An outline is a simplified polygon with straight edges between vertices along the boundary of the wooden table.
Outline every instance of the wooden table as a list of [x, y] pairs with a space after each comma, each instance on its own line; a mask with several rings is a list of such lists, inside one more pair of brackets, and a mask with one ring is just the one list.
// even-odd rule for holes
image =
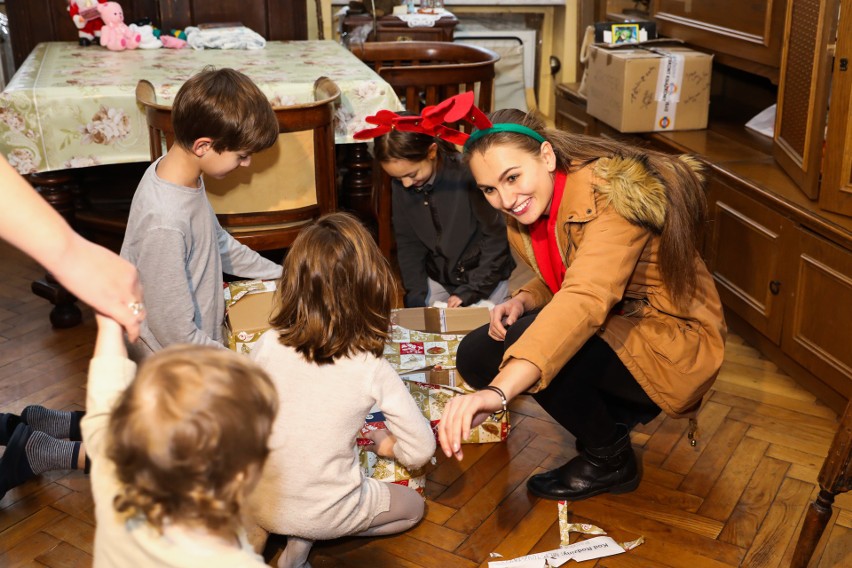
[[[170, 102], [184, 81], [207, 65], [236, 68], [252, 78], [275, 106], [312, 101], [312, 85], [319, 76], [327, 76], [337, 83], [342, 92], [335, 133], [337, 144], [351, 146], [345, 166], [350, 184], [342, 188], [341, 205], [357, 211], [370, 209], [372, 178], [370, 172], [371, 162], [363, 144], [354, 144], [353, 133], [368, 126], [364, 119], [382, 109], [401, 110], [401, 103], [390, 86], [344, 47], [333, 41], [302, 41], [294, 42], [268, 42], [263, 50], [221, 50], [165, 49], [112, 52], [98, 46], [82, 47], [72, 42], [39, 43], [0, 95], [0, 151], [19, 173], [30, 176], [31, 183], [73, 224], [75, 204], [85, 189], [76, 187], [75, 170], [99, 165], [150, 162], [148, 134], [144, 116], [135, 99], [135, 86], [141, 78], [153, 82], [160, 101]], [[80, 314], [69, 295], [48, 280], [34, 284], [34, 291], [57, 305], [50, 317], [56, 327], [69, 327], [79, 322]]]

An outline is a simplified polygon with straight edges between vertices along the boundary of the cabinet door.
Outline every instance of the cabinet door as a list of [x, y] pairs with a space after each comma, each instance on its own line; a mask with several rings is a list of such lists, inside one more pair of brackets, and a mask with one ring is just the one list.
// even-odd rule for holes
[[773, 155], [781, 166], [810, 199], [817, 199], [819, 188], [828, 99], [831, 62], [828, 46], [833, 40], [837, 21], [838, 0], [798, 0], [789, 4], [785, 30], [787, 39], [783, 53], [774, 138]]
[[797, 229], [797, 254], [794, 265], [796, 284], [789, 302], [781, 348], [845, 399], [852, 399], [852, 252], [841, 248], [803, 229]]
[[716, 54], [717, 61], [777, 80], [781, 57], [785, 10], [788, 0], [773, 0], [765, 2], [743, 2], [739, 0], [654, 0], [654, 18], [658, 24], [658, 30], [661, 35], [682, 39], [690, 44], [710, 50]]
[[712, 177], [707, 184], [712, 223], [712, 234], [705, 244], [709, 265], [725, 307], [732, 310], [775, 343], [779, 345], [783, 319], [784, 300], [790, 291], [785, 251], [791, 250], [788, 243], [792, 237], [794, 225], [787, 219]]
[[844, 0], [838, 26], [835, 60], [831, 86], [830, 116], [827, 134], [823, 181], [820, 190], [819, 206], [825, 209], [852, 217], [852, 118], [849, 113], [852, 108], [852, 1]]

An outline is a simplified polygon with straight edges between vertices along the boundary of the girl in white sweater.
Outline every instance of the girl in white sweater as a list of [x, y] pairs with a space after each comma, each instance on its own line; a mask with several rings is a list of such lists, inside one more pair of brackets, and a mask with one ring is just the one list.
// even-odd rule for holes
[[396, 372], [381, 356], [390, 331], [390, 308], [395, 304], [398, 288], [388, 263], [364, 228], [351, 214], [335, 213], [302, 230], [287, 255], [277, 294], [277, 308], [271, 320], [273, 328], [260, 338], [250, 356], [270, 374], [280, 396], [280, 409], [270, 440], [271, 453], [250, 503], [256, 522], [266, 531], [289, 536], [278, 567], [305, 567], [313, 541], [350, 535], [367, 536], [392, 534], [409, 529], [423, 517], [424, 500], [411, 488], [365, 478], [359, 467], [355, 441], [369, 411], [376, 405], [383, 411], [390, 435], [379, 429], [372, 435], [378, 455], [396, 458], [407, 467], [420, 467], [434, 455], [435, 441], [431, 428]]

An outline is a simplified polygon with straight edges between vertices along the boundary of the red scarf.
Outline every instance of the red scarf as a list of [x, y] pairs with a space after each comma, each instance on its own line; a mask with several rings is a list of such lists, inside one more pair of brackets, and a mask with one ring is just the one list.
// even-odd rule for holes
[[558, 211], [564, 192], [567, 177], [563, 171], [556, 171], [553, 194], [548, 216], [543, 215], [530, 225], [529, 231], [536, 263], [548, 287], [554, 294], [559, 290], [565, 275], [566, 270], [558, 244], [556, 236]]

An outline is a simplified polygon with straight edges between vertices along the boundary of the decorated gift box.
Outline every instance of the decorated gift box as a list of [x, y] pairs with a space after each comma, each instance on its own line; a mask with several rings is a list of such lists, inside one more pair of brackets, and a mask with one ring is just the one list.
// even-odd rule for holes
[[264, 332], [270, 328], [269, 319], [273, 308], [274, 296], [276, 285], [274, 281], [253, 280], [243, 280], [229, 283], [225, 285], [224, 293], [226, 309], [225, 322], [225, 334], [229, 348], [239, 353], [250, 353], [253, 344]]
[[[450, 399], [466, 393], [465, 389], [406, 380], [403, 376], [404, 382], [424, 416], [430, 420], [433, 430], [437, 432], [437, 426], [443, 414], [444, 408]], [[497, 418], [491, 416], [483, 423], [471, 430], [470, 436], [462, 443], [488, 443], [505, 441], [509, 433], [510, 427], [509, 413], [508, 412]]]
[[428, 380], [432, 383], [455, 386], [456, 378], [448, 375], [448, 370], [454, 370], [457, 348], [465, 333], [489, 322], [490, 318], [488, 308], [409, 308], [394, 310], [392, 314], [392, 331], [391, 340], [385, 345], [384, 356], [399, 374], [423, 371], [430, 373]]
[[[423, 468], [410, 471], [394, 459], [381, 457], [370, 450], [372, 443], [368, 438], [357, 438], [358, 456], [360, 467], [366, 476], [376, 480], [404, 485], [416, 490], [420, 494], [424, 496], [426, 476]], [[378, 411], [367, 416], [365, 425], [361, 434], [366, 434], [369, 430], [386, 429], [383, 415]]]

